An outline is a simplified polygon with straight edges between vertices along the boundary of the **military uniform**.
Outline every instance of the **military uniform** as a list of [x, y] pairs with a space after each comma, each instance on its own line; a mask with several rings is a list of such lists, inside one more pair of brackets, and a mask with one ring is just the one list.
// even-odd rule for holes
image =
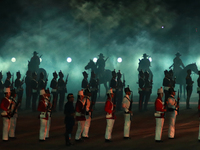
[[117, 74], [118, 78], [117, 76], [117, 99], [116, 97], [117, 101], [117, 105], [116, 108], [119, 112], [121, 109], [123, 97], [123, 89], [125, 85], [125, 81], [122, 82], [121, 77], [121, 73], [119, 69], [119, 72]]
[[[116, 70], [112, 71], [112, 78], [110, 82], [110, 89], [111, 87], [114, 94], [113, 101], [114, 105], [116, 105], [117, 91], [116, 89], [117, 87], [116, 72], [114, 71]], [[120, 105], [120, 107], [121, 107], [121, 106]]]
[[164, 71], [165, 75], [165, 76], [163, 80], [163, 84], [165, 97], [164, 105], [166, 106], [166, 103], [169, 96], [169, 92], [168, 91], [170, 87], [170, 79], [168, 78], [169, 74], [170, 73], [166, 70]]
[[52, 103], [53, 107], [53, 110], [56, 110], [58, 95], [58, 90], [57, 92], [58, 87], [58, 83], [57, 78], [58, 76], [56, 72], [53, 73], [54, 78], [52, 80], [50, 84], [51, 89], [52, 88], [51, 92], [53, 96], [53, 105]]
[[40, 111], [40, 116], [39, 114], [40, 122], [40, 126], [39, 137], [39, 141], [45, 141], [45, 139], [49, 137], [49, 132], [48, 134], [49, 130], [50, 124], [49, 118], [50, 120], [50, 114], [48, 110], [50, 104], [49, 99], [47, 96], [44, 95], [46, 94], [44, 89], [43, 89], [41, 90], [40, 91], [40, 99], [37, 110]]
[[194, 81], [192, 81], [192, 79], [190, 75], [191, 74], [191, 70], [186, 71], [188, 72], [188, 74], [186, 78], [186, 82], [187, 86], [186, 87], [187, 95], [186, 104], [186, 108], [189, 109], [190, 107], [189, 108], [189, 103], [193, 88], [193, 85]]
[[[162, 132], [164, 121], [164, 117], [166, 109], [164, 109], [164, 105], [162, 104], [162, 100], [163, 95], [162, 96], [160, 95], [159, 95], [156, 100], [155, 103], [155, 115], [154, 113], [156, 122], [155, 135], [155, 141], [157, 142], [161, 142]], [[163, 94], [163, 91], [162, 87], [159, 89], [158, 89], [157, 93], [159, 94]]]
[[26, 109], [30, 109], [31, 97], [32, 92], [31, 85], [31, 79], [32, 81], [31, 72], [29, 71], [27, 71], [25, 79], [26, 89]]
[[38, 82], [36, 81], [37, 75], [35, 72], [31, 75], [33, 75], [33, 77], [31, 81], [32, 96], [32, 110], [33, 112], [36, 111], [36, 106], [38, 94]]
[[82, 81], [81, 88], [85, 89], [89, 87], [89, 84], [87, 79], [88, 77], [88, 75], [85, 71], [83, 72], [82, 73], [84, 77], [84, 79]]
[[59, 99], [59, 111], [62, 111], [63, 110], [65, 95], [66, 92], [67, 94], [67, 90], [66, 88], [67, 80], [66, 83], [63, 79], [64, 76], [62, 72], [60, 70], [59, 75], [60, 78], [58, 80], [58, 93], [60, 98]]
[[90, 87], [91, 93], [91, 99], [92, 105], [95, 105], [97, 97], [98, 87], [98, 81], [99, 80], [95, 79], [95, 75], [93, 71], [91, 73]]
[[23, 95], [23, 87], [22, 86], [24, 82], [23, 79], [21, 82], [21, 78], [20, 80], [21, 76], [20, 72], [17, 72], [16, 75], [17, 75], [17, 79], [15, 81], [16, 93], [18, 98], [17, 101], [19, 101], [21, 103]]
[[167, 105], [168, 111], [167, 113], [169, 117], [169, 124], [168, 137], [171, 139], [173, 139], [175, 134], [175, 124], [177, 112], [177, 104], [176, 100], [172, 94], [173, 90], [175, 92], [172, 87], [171, 89], [170, 87], [169, 91], [170, 95], [168, 98], [168, 103]]
[[[112, 102], [112, 98], [113, 97], [109, 96], [106, 101], [104, 111], [105, 109], [106, 115], [106, 119], [107, 123], [105, 135], [105, 142], [109, 142], [111, 141], [111, 137], [112, 131], [116, 117], [114, 113], [114, 103]], [[107, 93], [107, 95], [110, 94], [114, 93], [113, 92], [111, 88]]]
[[124, 110], [124, 120], [125, 118], [124, 127], [124, 139], [128, 139], [130, 135], [131, 118], [132, 112], [131, 107], [132, 109], [132, 102], [129, 96], [130, 96], [131, 92], [132, 92], [129, 88], [128, 86], [126, 89], [125, 87], [125, 94], [126, 94], [123, 99], [122, 104], [122, 106]]
[[[85, 116], [85, 104], [83, 100], [79, 99], [78, 99], [76, 103], [75, 110], [76, 120], [78, 121], [78, 125], [76, 134], [75, 139], [77, 141], [81, 141], [81, 135], [83, 131], [86, 119]], [[83, 96], [83, 91], [79, 91], [78, 95], [81, 96]]]
[[138, 90], [139, 96], [139, 111], [142, 111], [142, 108], [145, 94], [145, 90], [144, 86], [145, 84], [144, 79], [144, 75], [143, 71], [140, 71], [139, 74], [139, 86]]
[[147, 106], [150, 98], [150, 96], [152, 92], [152, 81], [149, 80], [149, 73], [147, 72], [143, 73], [145, 74], [145, 78], [144, 82], [145, 84], [144, 83], [145, 93], [145, 97], [144, 110], [147, 110]]

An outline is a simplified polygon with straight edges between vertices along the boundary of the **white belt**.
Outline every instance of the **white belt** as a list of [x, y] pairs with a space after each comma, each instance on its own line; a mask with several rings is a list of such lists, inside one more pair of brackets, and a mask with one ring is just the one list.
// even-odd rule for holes
[[57, 89], [52, 89], [51, 92], [57, 92]]
[[37, 90], [33, 89], [32, 88], [32, 92], [35, 93], [37, 92]]
[[169, 90], [170, 87], [164, 87], [164, 90]]

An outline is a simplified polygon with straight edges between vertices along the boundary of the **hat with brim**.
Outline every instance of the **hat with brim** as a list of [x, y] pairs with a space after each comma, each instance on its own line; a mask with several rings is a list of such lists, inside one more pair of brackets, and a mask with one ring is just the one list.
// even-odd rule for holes
[[38, 54], [35, 50], [33, 53], [34, 54]]
[[102, 58], [104, 58], [103, 54], [101, 52], [98, 56]]
[[149, 56], [145, 53], [144, 52], [143, 57], [147, 57]]
[[182, 55], [178, 52], [174, 55], [179, 56], [180, 56]]
[[127, 88], [124, 88], [124, 92], [126, 93], [127, 92], [132, 92], [129, 87], [125, 87]]

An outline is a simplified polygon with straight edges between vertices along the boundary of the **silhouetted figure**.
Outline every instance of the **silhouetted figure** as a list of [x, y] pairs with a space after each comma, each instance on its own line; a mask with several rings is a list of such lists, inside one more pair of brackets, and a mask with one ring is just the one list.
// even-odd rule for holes
[[186, 88], [187, 94], [186, 105], [186, 109], [192, 109], [189, 107], [189, 103], [193, 88], [193, 85], [194, 81], [192, 81], [192, 79], [190, 75], [191, 75], [191, 70], [189, 70], [191, 69], [187, 70], [186, 84], [187, 84]]
[[117, 94], [116, 98], [117, 102], [116, 110], [119, 111], [122, 109], [122, 105], [123, 95], [123, 90], [125, 86], [125, 79], [122, 83], [121, 77], [122, 77], [121, 71], [120, 73], [120, 69], [117, 73]]
[[175, 88], [176, 81], [176, 77], [174, 77], [172, 68], [170, 71], [169, 69], [169, 75], [170, 83], [170, 87]]
[[150, 98], [150, 96], [152, 92], [152, 81], [149, 80], [149, 74], [147, 70], [144, 74], [145, 78], [144, 81], [145, 85], [144, 83], [145, 93], [145, 97], [144, 110], [147, 110], [147, 106]]
[[87, 77], [88, 79], [88, 75], [86, 71], [85, 71], [83, 72], [82, 73], [84, 78], [83, 78], [81, 86], [83, 89], [89, 88], [89, 85]]
[[116, 75], [117, 75], [115, 71], [114, 69], [112, 72], [112, 78], [110, 82], [110, 89], [111, 87], [114, 94], [113, 101], [114, 105], [116, 105], [116, 100], [117, 92], [116, 94], [117, 90], [116, 92], [117, 84]]
[[33, 53], [33, 57], [31, 59], [29, 63], [29, 67], [32, 72], [37, 72], [39, 69], [40, 61], [40, 57], [36, 55], [38, 54], [35, 50]]
[[12, 84], [10, 80], [11, 78], [11, 74], [9, 70], [7, 73], [7, 77], [5, 81], [4, 86], [5, 88], [9, 88], [12, 89]]
[[95, 105], [97, 97], [98, 87], [98, 83], [99, 85], [98, 81], [99, 80], [95, 78], [96, 76], [93, 70], [91, 73], [90, 87], [91, 93], [91, 101], [93, 104], [94, 105]]
[[[169, 68], [169, 70], [172, 66], [173, 67], [173, 71], [175, 76], [178, 76], [178, 74], [181, 70], [185, 68], [185, 67], [181, 59], [180, 58], [181, 55], [178, 51], [175, 55], [177, 56], [173, 59], [173, 63]], [[182, 69], [181, 67], [182, 65]]]
[[37, 74], [38, 73], [34, 72], [32, 74], [31, 86], [32, 92], [32, 111], [35, 112], [36, 110], [36, 106], [38, 94], [38, 83], [36, 79], [37, 79]]
[[[24, 84], [24, 79], [21, 80], [20, 77], [21, 79], [21, 74], [19, 70], [16, 74], [17, 78], [15, 81], [15, 85], [17, 98], [17, 101], [21, 103], [22, 101], [23, 93], [23, 89], [22, 85]], [[21, 105], [17, 108], [20, 109]]]
[[[39, 91], [43, 89], [45, 90], [46, 89], [47, 81], [48, 81], [47, 78], [45, 82], [44, 78], [44, 74], [42, 71], [40, 74], [40, 77], [38, 81], [38, 89]], [[40, 95], [39, 97], [39, 101], [40, 100], [43, 95]]]
[[31, 87], [31, 81], [32, 79], [31, 72], [29, 69], [26, 73], [25, 81], [26, 87], [26, 109], [30, 109], [31, 99], [32, 90]]
[[58, 80], [57, 82], [58, 75], [56, 71], [53, 73], [53, 79], [51, 80], [50, 87], [52, 88], [51, 92], [53, 96], [53, 100], [52, 105], [53, 108], [52, 108], [55, 112], [56, 110], [58, 96], [58, 90], [57, 92], [58, 88]]
[[102, 77], [103, 75], [103, 73], [105, 69], [105, 62], [106, 62], [108, 58], [107, 57], [105, 61], [104, 58], [104, 57], [102, 53], [101, 53], [97, 56], [99, 56], [99, 58], [96, 63], [97, 68], [99, 77]]
[[64, 73], [63, 75], [62, 71], [59, 72], [58, 87], [59, 101], [59, 111], [62, 111], [64, 106], [65, 93], [67, 93], [66, 85], [67, 83], [67, 78], [65, 82], [63, 78], [64, 78]]
[[139, 111], [142, 111], [142, 108], [145, 94], [145, 90], [144, 86], [145, 84], [144, 77], [144, 73], [141, 69], [141, 71], [139, 71], [139, 86], [138, 90], [139, 96]]
[[2, 80], [3, 77], [2, 72], [1, 70], [0, 75], [0, 104], [1, 102], [1, 101], [4, 97], [4, 84]]
[[167, 105], [166, 103], [169, 96], [169, 92], [168, 91], [170, 87], [170, 84], [169, 73], [166, 69], [164, 72], [165, 76], [163, 80], [164, 93], [165, 95], [164, 106], [168, 106]]

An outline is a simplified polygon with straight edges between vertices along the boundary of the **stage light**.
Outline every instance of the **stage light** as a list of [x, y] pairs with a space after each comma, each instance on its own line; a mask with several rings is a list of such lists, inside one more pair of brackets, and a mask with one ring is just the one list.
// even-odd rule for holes
[[11, 60], [12, 62], [16, 62], [16, 58], [14, 57], [12, 57]]
[[122, 62], [122, 58], [120, 57], [116, 60], [120, 63]]
[[164, 27], [165, 26], [161, 26], [162, 30]]
[[42, 62], [42, 58], [40, 58], [40, 62]]
[[97, 62], [97, 58], [95, 56], [93, 59], [93, 62], [97, 63], [95, 62]]
[[68, 64], [69, 63], [73, 60], [69, 57], [67, 59]]
[[150, 62], [152, 62], [152, 58], [150, 57], [148, 58]]

